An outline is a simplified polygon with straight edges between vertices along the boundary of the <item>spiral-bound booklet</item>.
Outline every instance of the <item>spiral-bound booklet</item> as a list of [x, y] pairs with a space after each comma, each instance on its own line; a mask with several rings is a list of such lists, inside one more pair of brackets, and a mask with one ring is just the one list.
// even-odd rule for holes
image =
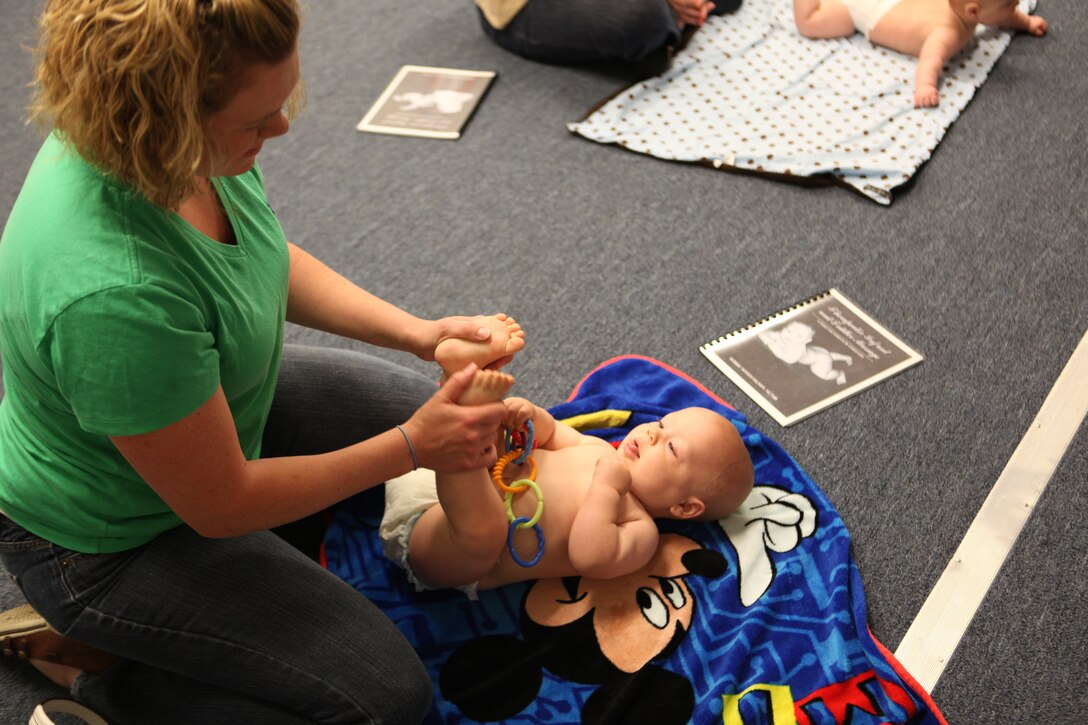
[[404, 65], [355, 128], [361, 131], [386, 134], [447, 139], [457, 139], [496, 76], [496, 72], [409, 65]]
[[891, 333], [837, 289], [832, 288], [704, 345], [700, 349], [706, 358], [783, 426], [789, 426], [921, 362], [923, 356]]

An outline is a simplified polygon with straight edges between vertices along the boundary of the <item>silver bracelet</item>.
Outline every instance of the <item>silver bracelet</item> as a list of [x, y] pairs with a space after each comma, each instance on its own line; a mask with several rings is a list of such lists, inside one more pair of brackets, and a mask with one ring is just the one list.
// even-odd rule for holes
[[402, 433], [407, 444], [413, 463], [413, 471], [419, 468], [418, 460], [412, 443], [407, 433], [401, 425], [394, 426]]

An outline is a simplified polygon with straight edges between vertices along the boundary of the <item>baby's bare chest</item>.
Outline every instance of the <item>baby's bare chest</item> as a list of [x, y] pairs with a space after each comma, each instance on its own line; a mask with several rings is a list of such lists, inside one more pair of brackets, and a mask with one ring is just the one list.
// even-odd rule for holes
[[[533, 517], [541, 499], [544, 503], [540, 520], [544, 532], [565, 538], [592, 482], [597, 462], [602, 456], [613, 456], [617, 453], [609, 446], [577, 446], [556, 451], [538, 450], [533, 452], [532, 458], [536, 465], [534, 481], [540, 493], [539, 499], [534, 489], [510, 495], [511, 508], [516, 516]], [[506, 477], [508, 484], [516, 476], [528, 476], [531, 468], [527, 465], [508, 472]]]

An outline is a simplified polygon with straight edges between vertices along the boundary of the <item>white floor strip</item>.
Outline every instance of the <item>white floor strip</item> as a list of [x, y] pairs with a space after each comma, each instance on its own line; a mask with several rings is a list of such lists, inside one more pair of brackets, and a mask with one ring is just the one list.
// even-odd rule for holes
[[956, 551], [908, 630], [895, 654], [897, 658], [928, 693], [932, 691], [971, 621], [1088, 410], [1088, 334], [1084, 335], [1043, 404], [1039, 412], [994, 485]]

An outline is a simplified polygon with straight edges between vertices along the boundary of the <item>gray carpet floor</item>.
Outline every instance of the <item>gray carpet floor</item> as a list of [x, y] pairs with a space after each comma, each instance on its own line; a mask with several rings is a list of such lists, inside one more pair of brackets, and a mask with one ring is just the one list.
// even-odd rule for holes
[[[541, 66], [504, 53], [484, 38], [468, 1], [440, 0], [410, 6], [390, 0], [311, 0], [301, 48], [309, 105], [288, 136], [269, 143], [261, 158], [273, 204], [290, 238], [370, 290], [424, 317], [502, 311], [515, 315], [528, 331], [529, 346], [512, 367], [519, 393], [547, 406], [563, 401], [583, 374], [613, 355], [649, 355], [680, 369], [736, 405], [801, 464], [834, 503], [852, 534], [875, 636], [894, 651], [1084, 332], [1088, 321], [1086, 242], [1088, 139], [1088, 8], [1073, 0], [1042, 0], [1039, 10], [1051, 23], [1045, 39], [1017, 36], [979, 92], [907, 189], [887, 209], [839, 188], [808, 188], [653, 159], [572, 136], [564, 125], [636, 77], [637, 69]], [[1082, 426], [933, 693], [949, 722], [956, 725], [1073, 724], [1088, 715], [1088, 556], [1088, 441]], [[779, 427], [699, 355], [699, 345], [813, 293], [837, 286], [927, 357], [921, 365], [786, 430]], [[499, 77], [458, 142], [359, 134], [353, 127], [401, 64], [498, 70]], [[6, 219], [40, 137], [23, 122], [37, 2], [0, 0], [5, 32], [0, 35], [0, 220]], [[0, 723], [25, 722], [33, 703], [55, 690], [25, 665], [0, 664]], [[289, 341], [340, 346], [354, 344], [291, 327]], [[22, 601], [5, 579], [0, 584], [0, 607]]]

